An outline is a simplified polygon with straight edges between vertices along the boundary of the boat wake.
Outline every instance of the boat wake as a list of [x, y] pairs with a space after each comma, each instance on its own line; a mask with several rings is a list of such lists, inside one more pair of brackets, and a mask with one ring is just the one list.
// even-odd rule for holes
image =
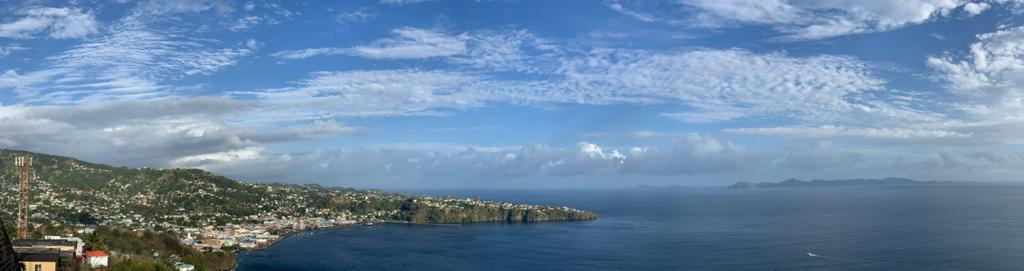
[[861, 265], [886, 267], [899, 266], [916, 266], [916, 268], [942, 270], [985, 270], [983, 269], [965, 267], [949, 266], [935, 264], [899, 261], [891, 261], [875, 260], [840, 257], [831, 256], [818, 254], [813, 252], [808, 252], [805, 254], [809, 257], [819, 258], [825, 260], [847, 263], [851, 265]]
[[870, 260], [862, 260], [850, 258], [835, 257], [833, 256], [821, 255], [811, 252], [807, 252], [806, 255], [810, 257], [814, 257], [823, 259], [827, 260], [836, 261], [854, 264], [886, 264], [886, 262], [882, 262]]

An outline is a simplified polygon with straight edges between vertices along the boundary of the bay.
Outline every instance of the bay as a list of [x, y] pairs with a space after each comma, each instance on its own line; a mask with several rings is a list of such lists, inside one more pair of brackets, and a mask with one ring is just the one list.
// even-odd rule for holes
[[460, 189], [456, 190], [407, 190], [403, 193], [476, 197], [494, 200], [570, 206], [594, 211], [600, 216], [596, 221], [520, 224], [479, 224], [452, 226], [384, 224], [307, 232], [291, 236], [265, 249], [238, 253], [239, 270], [694, 270], [839, 269], [957, 270], [1024, 269], [1024, 204], [1024, 186], [967, 184], [736, 190], [716, 188], [678, 188], [541, 190]]

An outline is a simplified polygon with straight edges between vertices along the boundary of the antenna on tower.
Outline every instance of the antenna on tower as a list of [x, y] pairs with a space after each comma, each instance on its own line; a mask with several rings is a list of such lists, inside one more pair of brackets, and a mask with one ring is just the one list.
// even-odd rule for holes
[[19, 180], [19, 199], [16, 235], [17, 239], [28, 239], [28, 219], [29, 183], [33, 173], [32, 170], [32, 157], [24, 154], [23, 156], [15, 157], [15, 166], [17, 169]]

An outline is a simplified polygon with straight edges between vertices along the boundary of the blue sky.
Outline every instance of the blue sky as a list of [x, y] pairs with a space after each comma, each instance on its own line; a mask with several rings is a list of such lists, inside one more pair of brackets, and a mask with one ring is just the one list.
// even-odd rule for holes
[[1015, 182], [1024, 168], [1020, 131], [1024, 128], [1024, 27], [1021, 23], [1022, 4], [1015, 1], [914, 0], [910, 1], [737, 1], [717, 0], [639, 1], [438, 1], [408, 0], [310, 2], [218, 1], [39, 1], [7, 2], [0, 10], [0, 147], [66, 155], [114, 165], [158, 167], [197, 167], [250, 182], [286, 182], [382, 188], [411, 187], [618, 187], [642, 184], [703, 186], [745, 181], [773, 181], [788, 178], [854, 178], [891, 176], [941, 180]]

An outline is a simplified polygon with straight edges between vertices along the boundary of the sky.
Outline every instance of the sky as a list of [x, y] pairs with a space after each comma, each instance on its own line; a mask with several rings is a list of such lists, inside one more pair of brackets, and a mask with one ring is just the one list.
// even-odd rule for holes
[[903, 177], [927, 180], [1022, 182], [1024, 165], [1024, 3], [1010, 0], [860, 0], [492, 1], [390, 0], [368, 1], [243, 1], [151, 0], [83, 1], [2, 1], [0, 7], [0, 147], [48, 153], [119, 166], [167, 168], [200, 168], [248, 182], [312, 183], [363, 188], [579, 188], [648, 185], [719, 186], [741, 181], [777, 181], [788, 178], [817, 179]]

